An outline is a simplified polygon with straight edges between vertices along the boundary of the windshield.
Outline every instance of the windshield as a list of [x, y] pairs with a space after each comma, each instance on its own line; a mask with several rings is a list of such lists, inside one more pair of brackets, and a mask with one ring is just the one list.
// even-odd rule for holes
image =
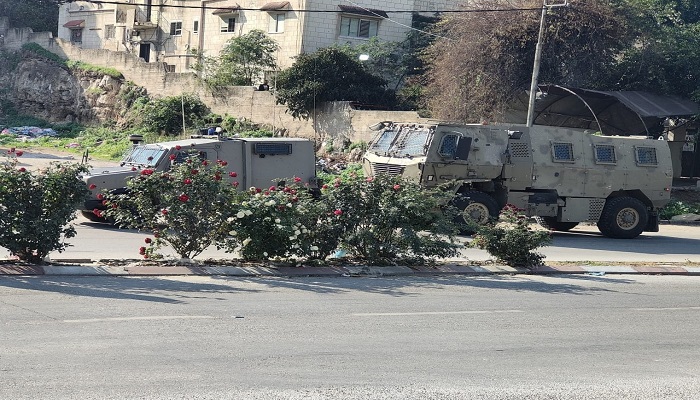
[[156, 166], [167, 150], [161, 147], [147, 146], [136, 146], [127, 153], [122, 160], [123, 163], [133, 165]]
[[426, 127], [421, 127], [407, 126], [384, 131], [380, 134], [370, 147], [369, 151], [384, 153], [388, 155], [399, 156], [422, 156], [426, 154], [427, 142], [433, 129]]

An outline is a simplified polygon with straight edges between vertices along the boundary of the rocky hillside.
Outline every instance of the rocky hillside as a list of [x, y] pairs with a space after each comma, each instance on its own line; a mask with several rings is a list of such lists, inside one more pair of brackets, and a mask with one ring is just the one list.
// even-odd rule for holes
[[91, 124], [119, 120], [118, 96], [124, 81], [100, 73], [74, 68], [69, 68], [62, 63], [44, 58], [27, 50], [12, 56], [13, 62], [0, 62], [0, 93], [4, 93], [0, 113], [8, 113], [12, 107], [19, 114], [31, 115], [52, 122], [73, 122], [83, 124]]

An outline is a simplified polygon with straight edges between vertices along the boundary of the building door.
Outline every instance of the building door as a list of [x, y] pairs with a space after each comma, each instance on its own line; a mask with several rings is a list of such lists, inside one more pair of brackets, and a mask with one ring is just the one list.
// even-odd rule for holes
[[151, 61], [150, 60], [150, 43], [141, 43], [140, 46], [139, 53], [139, 57], [143, 59], [147, 62]]

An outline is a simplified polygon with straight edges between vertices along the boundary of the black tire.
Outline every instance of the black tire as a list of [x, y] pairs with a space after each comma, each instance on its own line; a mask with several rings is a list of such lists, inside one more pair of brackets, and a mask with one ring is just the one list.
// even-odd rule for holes
[[566, 232], [574, 228], [578, 225], [578, 222], [557, 221], [556, 217], [545, 216], [543, 217], [535, 217], [536, 222], [541, 226], [549, 230]]
[[648, 214], [647, 207], [640, 200], [630, 197], [615, 197], [607, 200], [600, 218], [597, 225], [601, 233], [612, 238], [630, 239], [639, 236], [644, 230], [648, 222]]
[[[459, 193], [457, 197], [453, 200], [453, 204], [461, 213], [455, 218], [455, 222], [460, 225], [467, 223], [474, 222], [480, 225], [484, 225], [498, 218], [499, 212], [499, 207], [497, 201], [491, 196], [483, 192], [477, 191], [468, 191], [463, 193]], [[473, 234], [474, 230], [463, 227], [459, 229], [462, 234]]]
[[107, 219], [103, 217], [99, 217], [96, 215], [91, 211], [81, 210], [81, 214], [87, 219], [92, 222], [104, 223], [108, 223]]

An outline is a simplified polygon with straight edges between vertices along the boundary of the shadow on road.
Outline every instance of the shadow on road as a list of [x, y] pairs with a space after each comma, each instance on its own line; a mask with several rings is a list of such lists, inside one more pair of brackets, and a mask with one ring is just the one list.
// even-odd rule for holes
[[[659, 254], [660, 248], [664, 254], [691, 254], [696, 253], [700, 254], [700, 240], [696, 239], [677, 236], [645, 235], [645, 234], [633, 239], [610, 239], [597, 232], [579, 231], [574, 230], [569, 232], [552, 232], [553, 244], [558, 247], [563, 247], [579, 249], [588, 249], [600, 251], [623, 252], [627, 252], [647, 254]], [[580, 240], [585, 237], [590, 240]]]

